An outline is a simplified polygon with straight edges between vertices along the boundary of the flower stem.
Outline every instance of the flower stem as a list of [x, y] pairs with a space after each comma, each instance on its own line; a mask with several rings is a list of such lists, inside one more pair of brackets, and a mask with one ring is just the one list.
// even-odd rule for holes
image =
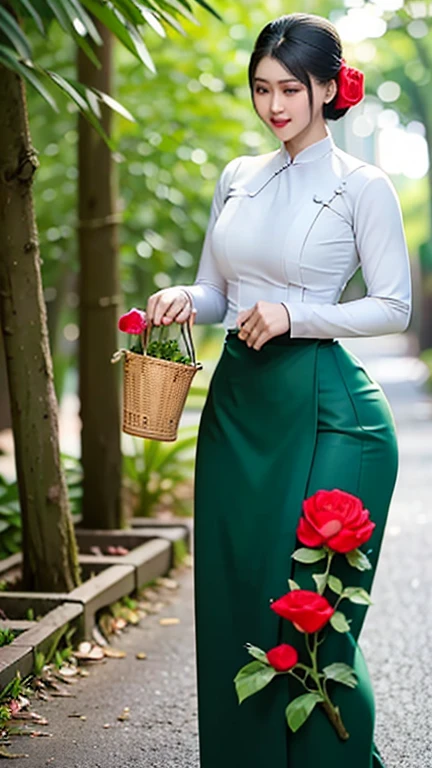
[[338, 708], [333, 705], [327, 692], [325, 681], [321, 682], [321, 676], [318, 670], [318, 661], [317, 657], [318, 645], [318, 632], [313, 633], [313, 648], [310, 647], [309, 635], [306, 635], [306, 644], [312, 663], [312, 670], [309, 672], [317, 687], [319, 693], [322, 697], [323, 701], [320, 703], [341, 740], [346, 740], [350, 737], [344, 725]]
[[342, 720], [338, 709], [334, 707], [330, 700], [327, 697], [324, 701], [320, 703], [323, 708], [341, 740], [345, 741], [349, 738], [349, 734], [346, 729]]

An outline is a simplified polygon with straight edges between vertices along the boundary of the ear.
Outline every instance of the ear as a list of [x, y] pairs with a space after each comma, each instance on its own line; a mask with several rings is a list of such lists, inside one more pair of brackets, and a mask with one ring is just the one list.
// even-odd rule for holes
[[335, 96], [337, 92], [337, 84], [335, 79], [333, 79], [328, 82], [325, 98], [325, 103], [327, 104], [331, 102]]

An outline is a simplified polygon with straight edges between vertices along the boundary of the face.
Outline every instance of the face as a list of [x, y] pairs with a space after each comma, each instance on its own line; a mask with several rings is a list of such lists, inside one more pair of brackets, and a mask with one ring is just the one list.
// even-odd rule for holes
[[293, 76], [280, 62], [271, 57], [264, 57], [257, 66], [253, 84], [253, 97], [256, 110], [259, 116], [272, 130], [278, 138], [288, 146], [292, 144], [298, 145], [298, 149], [322, 138], [326, 135], [325, 121], [322, 112], [323, 105], [327, 102], [331, 101], [336, 92], [336, 84], [334, 80], [324, 85], [320, 84], [311, 76], [311, 82], [313, 94], [313, 112], [311, 116], [307, 87]]

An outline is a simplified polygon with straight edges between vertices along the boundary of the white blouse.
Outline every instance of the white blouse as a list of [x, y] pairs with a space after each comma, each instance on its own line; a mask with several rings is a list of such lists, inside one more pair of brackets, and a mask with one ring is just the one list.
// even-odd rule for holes
[[[406, 330], [411, 314], [411, 284], [409, 262], [399, 201], [391, 181], [383, 171], [339, 149], [329, 132], [327, 137], [307, 147], [292, 160], [283, 143], [277, 151], [265, 155], [239, 157], [227, 164], [217, 183], [207, 231], [195, 283], [191, 286], [181, 286], [189, 295], [197, 311], [196, 323], [206, 324], [223, 322], [225, 329], [235, 328], [238, 311], [252, 307], [259, 300], [284, 304], [291, 317], [291, 337], [325, 338], [378, 335]], [[360, 266], [367, 288], [365, 298], [338, 304], [344, 287]]]

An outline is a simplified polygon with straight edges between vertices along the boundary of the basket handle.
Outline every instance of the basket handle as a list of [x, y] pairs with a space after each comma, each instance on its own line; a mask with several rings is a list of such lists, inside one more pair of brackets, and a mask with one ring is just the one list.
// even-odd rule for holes
[[[193, 323], [193, 315], [192, 312], [187, 321], [181, 324], [181, 332], [186, 348], [188, 354], [192, 361], [193, 366], [196, 367], [196, 356], [191, 331]], [[148, 321], [146, 327], [141, 335], [143, 350], [143, 355], [147, 355], [147, 349], [150, 338], [153, 325], [152, 325], [151, 321]]]

